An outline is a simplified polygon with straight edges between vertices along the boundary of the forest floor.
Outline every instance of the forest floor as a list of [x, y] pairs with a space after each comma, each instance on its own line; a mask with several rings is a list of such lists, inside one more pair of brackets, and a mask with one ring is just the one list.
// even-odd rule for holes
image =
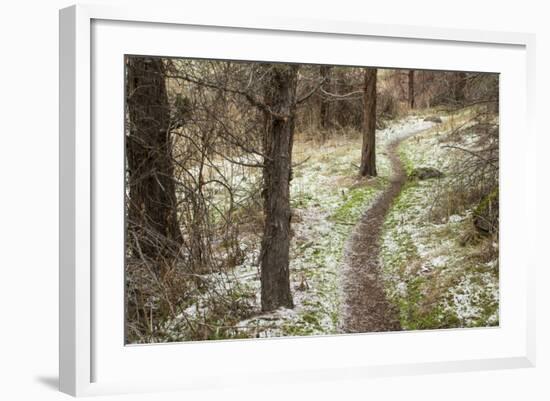
[[[480, 135], [472, 118], [477, 113], [474, 108], [443, 117], [444, 122], [403, 141], [398, 148], [398, 154], [404, 166], [408, 179], [386, 215], [380, 239], [380, 257], [381, 275], [387, 298], [398, 309], [401, 328], [405, 330], [499, 326], [499, 262], [498, 235], [479, 236], [471, 220], [476, 206], [463, 201], [475, 191], [475, 187], [463, 183], [468, 177], [457, 178], [466, 163], [467, 153], [461, 149], [475, 151], [479, 145]], [[420, 168], [433, 168], [443, 173], [441, 177], [426, 179], [415, 178], [415, 173]]]
[[260, 306], [260, 274], [257, 262], [259, 251], [258, 234], [252, 234], [239, 245], [246, 257], [243, 262], [228, 271], [208, 275], [215, 292], [235, 300], [230, 309], [217, 314], [215, 319], [209, 318], [210, 305], [199, 299], [184, 309], [179, 316], [166, 324], [162, 341], [181, 341], [190, 339], [185, 327], [195, 321], [209, 322], [209, 339], [242, 338], [336, 334], [344, 332], [358, 332], [482, 326], [498, 325], [498, 242], [491, 238], [465, 244], [462, 240], [472, 229], [469, 209], [442, 209], [451, 178], [446, 175], [434, 179], [418, 180], [411, 177], [417, 167], [433, 167], [446, 174], [461, 157], [461, 153], [443, 146], [457, 143], [464, 147], [475, 142], [475, 132], [466, 130], [458, 136], [455, 128], [468, 125], [469, 111], [442, 116], [441, 124], [424, 120], [435, 111], [427, 111], [389, 123], [387, 128], [377, 131], [377, 177], [363, 178], [357, 176], [362, 136], [356, 131], [341, 131], [321, 141], [317, 132], [296, 134], [293, 155], [295, 166], [291, 189], [292, 223], [290, 259], [290, 279], [295, 307], [262, 314]]

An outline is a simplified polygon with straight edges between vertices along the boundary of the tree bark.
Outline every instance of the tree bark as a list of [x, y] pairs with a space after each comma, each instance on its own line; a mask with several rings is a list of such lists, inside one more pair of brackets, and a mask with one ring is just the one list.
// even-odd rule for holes
[[[320, 126], [324, 129], [328, 128], [329, 122], [329, 104], [328, 100], [325, 96], [321, 94], [320, 101]], [[331, 66], [326, 66], [322, 65], [324, 66], [320, 66], [320, 78], [325, 82], [320, 86], [326, 91], [328, 91], [330, 87]]]
[[409, 70], [408, 77], [408, 95], [409, 105], [411, 109], [415, 109], [415, 77], [414, 70]]
[[266, 78], [264, 90], [265, 102], [272, 112], [265, 112], [265, 123], [264, 152], [266, 156], [263, 171], [264, 186], [263, 190], [265, 223], [260, 255], [261, 267], [261, 297], [262, 311], [269, 311], [282, 307], [293, 308], [293, 303], [290, 289], [289, 268], [290, 224], [291, 217], [290, 200], [291, 160], [295, 121], [297, 74], [298, 66], [272, 65]]
[[360, 176], [377, 176], [376, 164], [375, 143], [376, 117], [376, 92], [377, 70], [376, 68], [366, 68], [364, 76], [364, 110], [363, 133], [362, 149], [360, 171]]
[[128, 197], [128, 216], [129, 232], [134, 234], [137, 238], [129, 238], [130, 248], [134, 255], [153, 259], [175, 255], [182, 241], [182, 236], [178, 222], [176, 204], [175, 185], [173, 179], [174, 168], [172, 162], [172, 146], [169, 129], [170, 114], [162, 59], [143, 57], [127, 57], [127, 83], [126, 94], [128, 123], [126, 144]]

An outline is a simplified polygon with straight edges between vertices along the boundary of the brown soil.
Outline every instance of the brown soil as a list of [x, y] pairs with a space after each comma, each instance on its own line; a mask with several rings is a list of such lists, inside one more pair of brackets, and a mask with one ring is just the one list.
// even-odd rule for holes
[[[366, 211], [354, 229], [346, 244], [342, 275], [343, 311], [340, 325], [342, 331], [346, 333], [357, 333], [401, 330], [397, 309], [386, 299], [380, 272], [380, 236], [385, 217], [393, 201], [400, 192], [407, 178], [403, 165], [397, 153], [398, 144], [407, 137], [392, 142], [388, 146], [388, 153], [391, 163], [393, 174], [388, 187], [375, 201], [373, 205]], [[411, 133], [408, 137], [421, 131]]]

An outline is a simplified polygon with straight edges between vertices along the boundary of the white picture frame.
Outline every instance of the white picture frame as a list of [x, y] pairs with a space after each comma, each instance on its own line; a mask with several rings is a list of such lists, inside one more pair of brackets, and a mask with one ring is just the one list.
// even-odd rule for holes
[[[249, 15], [238, 20], [214, 15], [187, 15], [177, 10], [80, 5], [60, 10], [60, 390], [75, 396], [100, 394], [204, 388], [253, 382], [262, 383], [363, 377], [535, 366], [534, 262], [532, 251], [535, 219], [535, 170], [535, 134], [532, 126], [534, 107], [534, 35], [526, 34], [370, 24], [363, 22], [300, 20]], [[495, 328], [296, 338], [134, 346], [126, 346], [119, 335], [123, 323], [120, 276], [115, 267], [104, 273], [98, 266], [112, 265], [122, 268], [121, 249], [104, 249], [98, 243], [120, 244], [120, 209], [105, 207], [110, 198], [116, 203], [123, 192], [116, 192], [123, 181], [121, 166], [122, 121], [121, 102], [122, 56], [127, 53], [178, 56], [353, 64], [365, 65], [364, 51], [355, 57], [350, 49], [372, 49], [377, 66], [490, 71], [501, 73], [501, 186], [501, 232], [501, 327]], [[202, 44], [198, 47], [181, 47], [182, 40], [162, 40], [175, 35]], [[100, 136], [93, 133], [120, 131], [120, 138]], [[522, 144], [517, 143], [512, 132], [524, 133]], [[328, 56], [319, 51], [320, 46], [333, 50]], [[261, 36], [262, 47], [254, 40]], [[120, 63], [114, 72], [113, 62]], [[269, 358], [270, 364], [259, 363]]]

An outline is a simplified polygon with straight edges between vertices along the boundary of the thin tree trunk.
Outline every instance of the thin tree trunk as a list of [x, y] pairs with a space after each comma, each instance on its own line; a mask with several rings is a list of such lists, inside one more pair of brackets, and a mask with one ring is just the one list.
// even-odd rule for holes
[[414, 70], [409, 70], [408, 77], [408, 95], [409, 105], [411, 109], [415, 109], [415, 77]]
[[366, 68], [364, 76], [364, 110], [363, 133], [362, 149], [360, 171], [360, 176], [377, 176], [376, 164], [375, 143], [376, 117], [376, 92], [377, 70], [376, 68]]
[[454, 74], [454, 91], [455, 99], [456, 103], [461, 104], [463, 104], [465, 100], [465, 92], [466, 80], [467, 76], [465, 72], [458, 72]]
[[[320, 126], [324, 129], [328, 128], [329, 122], [329, 103], [324, 95], [321, 94], [320, 99]], [[322, 85], [322, 89], [329, 90], [330, 86], [331, 66], [326, 66], [322, 65], [324, 66], [320, 66], [320, 77], [324, 82]]]
[[127, 57], [127, 88], [128, 134], [126, 144], [129, 195], [128, 210], [129, 231], [138, 238], [129, 238], [133, 254], [153, 259], [175, 255], [182, 240], [182, 236], [177, 217], [175, 187], [173, 179], [174, 168], [172, 162], [172, 147], [169, 130], [169, 107], [165, 81], [164, 66], [161, 59], [142, 57]]
[[263, 311], [269, 311], [282, 307], [293, 307], [292, 295], [290, 289], [289, 268], [290, 226], [291, 215], [289, 186], [291, 178], [291, 160], [296, 106], [297, 66], [273, 65], [266, 79], [265, 86], [265, 101], [273, 113], [265, 112], [266, 123], [264, 140], [265, 166], [263, 170], [264, 186], [263, 191], [265, 223], [260, 256], [261, 266], [261, 302]]

